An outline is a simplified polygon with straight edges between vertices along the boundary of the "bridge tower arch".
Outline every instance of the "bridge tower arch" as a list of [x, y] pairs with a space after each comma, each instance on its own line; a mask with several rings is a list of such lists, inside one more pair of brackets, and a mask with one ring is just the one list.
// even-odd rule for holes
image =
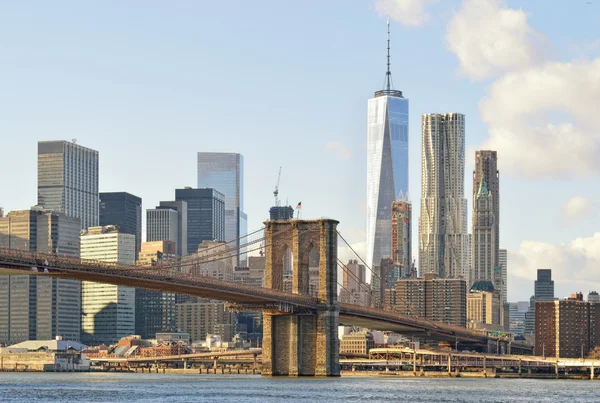
[[263, 312], [263, 375], [282, 376], [340, 376], [338, 327], [339, 323], [339, 306], [337, 298], [337, 228], [338, 221], [329, 219], [316, 220], [266, 221], [266, 242], [265, 287], [277, 290], [284, 290], [283, 254], [291, 246], [293, 264], [291, 289], [294, 294], [309, 295], [309, 253], [316, 247], [319, 253], [317, 307], [316, 312], [295, 312], [289, 313]]

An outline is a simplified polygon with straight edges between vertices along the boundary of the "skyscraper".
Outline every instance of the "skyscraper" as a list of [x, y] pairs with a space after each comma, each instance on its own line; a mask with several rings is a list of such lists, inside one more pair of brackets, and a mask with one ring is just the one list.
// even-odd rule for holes
[[140, 250], [142, 235], [142, 199], [127, 192], [105, 192], [100, 194], [100, 226], [104, 226], [115, 225], [119, 227], [119, 231], [123, 233], [135, 235], [136, 239], [136, 256]]
[[412, 264], [412, 205], [409, 201], [399, 200], [392, 203], [392, 259], [395, 265], [400, 268], [400, 272], [402, 277], [410, 276]]
[[[177, 210], [165, 207], [159, 207], [155, 209], [146, 209], [146, 242], [165, 241], [169, 241], [174, 242], [177, 251], [180, 249], [178, 214]], [[187, 245], [184, 246], [187, 250]]]
[[409, 192], [408, 179], [408, 118], [409, 100], [403, 97], [402, 91], [393, 89], [390, 65], [390, 47], [389, 24], [388, 20], [387, 59], [387, 68], [384, 89], [375, 92], [374, 97], [368, 100], [367, 137], [367, 185], [366, 262], [376, 274], [372, 280], [374, 293], [375, 303], [381, 303], [380, 287], [378, 283], [380, 276], [380, 263], [383, 258], [391, 258], [392, 252], [391, 239], [392, 203], [397, 199], [402, 199]]
[[208, 188], [200, 189], [185, 188], [183, 189], [176, 189], [176, 201], [187, 201], [187, 252], [192, 253], [197, 251], [200, 244], [204, 241], [224, 241], [226, 237], [226, 222], [225, 199], [223, 194], [216, 190]]
[[82, 230], [99, 224], [99, 159], [97, 151], [79, 145], [74, 142], [60, 141], [39, 141], [38, 146], [38, 204], [48, 210], [64, 213], [68, 216], [80, 219]]
[[552, 279], [552, 273], [551, 269], [537, 269], [537, 279], [534, 284], [535, 300], [538, 301], [545, 301], [554, 300], [554, 282]]
[[493, 211], [493, 194], [488, 190], [485, 178], [482, 178], [478, 185], [478, 191], [474, 197], [473, 202], [472, 255], [472, 265], [471, 282], [488, 281], [496, 285], [495, 270], [497, 263], [496, 259], [495, 246], [496, 245], [495, 238], [496, 234], [495, 229], [495, 217]]
[[[247, 234], [247, 217], [244, 211], [244, 160], [242, 155], [237, 153], [228, 153], [198, 152], [198, 188], [212, 188], [224, 195], [225, 223], [225, 228], [224, 237], [217, 240], [224, 240], [228, 242]], [[238, 241], [230, 243], [230, 247], [238, 247], [241, 243]], [[193, 250], [188, 249], [189, 253], [196, 251], [197, 244]], [[247, 260], [243, 257], [237, 261]]]
[[499, 264], [499, 246], [500, 236], [499, 229], [500, 219], [499, 208], [500, 204], [499, 179], [499, 172], [497, 168], [497, 152], [489, 150], [477, 150], [475, 157], [475, 168], [473, 172], [473, 202], [475, 211], [475, 202], [480, 184], [484, 180], [487, 188], [492, 197], [491, 204], [491, 211], [495, 220], [494, 225], [494, 237], [493, 250], [495, 264]]
[[[82, 284], [82, 308], [81, 312], [82, 342], [89, 345], [114, 344], [122, 337], [134, 334], [135, 330], [135, 288], [85, 281]], [[135, 236], [131, 234], [120, 233], [116, 227], [91, 227], [81, 235], [81, 258], [128, 265], [133, 265], [135, 261]]]
[[[156, 333], [165, 331], [170, 332], [177, 330], [176, 323], [176, 299], [175, 294], [161, 291], [139, 288], [135, 290], [135, 333], [145, 339], [152, 339], [156, 337]], [[167, 261], [176, 259], [176, 244], [171, 241], [158, 241], [156, 242], [144, 242], [140, 251], [138, 264], [152, 265], [159, 261], [163, 260]]]
[[441, 278], [464, 278], [469, 284], [469, 236], [467, 232], [467, 201], [464, 197], [465, 135], [465, 116], [458, 113], [428, 114], [422, 116], [422, 176], [421, 207], [419, 225], [419, 260], [420, 274], [431, 273], [437, 274]]
[[[188, 207], [186, 201], [181, 200], [179, 201], [161, 201], [157, 207], [158, 209], [168, 208], [177, 211], [177, 222], [178, 226], [177, 239], [177, 256], [185, 256], [188, 252], [187, 246], [188, 244], [187, 236], [188, 232]], [[157, 240], [159, 239], [153, 239], [147, 238], [147, 241]]]
[[499, 264], [502, 277], [502, 300], [505, 304], [508, 301], [507, 296], [508, 283], [507, 280], [507, 260], [508, 262], [507, 253], [507, 249], [499, 249]]
[[[80, 333], [80, 304], [81, 282], [72, 280], [24, 275], [0, 276], [0, 344], [7, 343], [11, 344], [31, 339], [53, 339], [58, 335], [66, 339], [78, 341]], [[78, 219], [69, 217], [63, 214], [44, 210], [38, 207], [27, 210], [10, 212], [6, 217], [0, 217], [0, 247], [55, 254], [60, 256], [79, 257], [79, 237], [80, 223]]]

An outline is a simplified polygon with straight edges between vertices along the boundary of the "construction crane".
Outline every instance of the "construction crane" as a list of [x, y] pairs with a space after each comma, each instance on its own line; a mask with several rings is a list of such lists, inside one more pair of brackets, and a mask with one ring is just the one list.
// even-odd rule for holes
[[281, 178], [282, 167], [280, 165], [277, 181], [273, 193], [275, 200], [275, 206], [280, 206], [280, 201], [278, 197], [279, 189], [280, 178]]

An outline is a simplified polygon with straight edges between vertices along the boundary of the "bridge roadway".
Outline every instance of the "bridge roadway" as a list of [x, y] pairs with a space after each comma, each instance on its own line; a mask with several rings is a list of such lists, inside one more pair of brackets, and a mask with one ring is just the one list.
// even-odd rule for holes
[[[12, 249], [0, 248], [0, 275], [35, 275], [85, 281], [90, 281], [183, 294], [229, 302], [250, 308], [254, 305], [260, 310], [268, 310], [286, 313], [314, 312], [318, 307], [318, 300], [313, 297], [221, 280], [209, 277], [168, 270], [162, 270], [156, 266], [130, 266], [76, 258], [60, 257], [49, 254], [29, 252]], [[405, 334], [424, 336], [431, 340], [439, 340], [471, 342], [487, 344], [489, 338], [484, 334], [477, 331], [386, 311], [349, 304], [340, 304], [340, 325], [357, 326], [377, 330], [393, 331]]]

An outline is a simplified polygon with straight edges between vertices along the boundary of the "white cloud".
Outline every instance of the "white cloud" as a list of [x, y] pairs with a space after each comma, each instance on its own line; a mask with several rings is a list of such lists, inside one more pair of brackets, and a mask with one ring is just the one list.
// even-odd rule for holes
[[404, 25], [414, 27], [422, 25], [429, 20], [429, 15], [427, 11], [427, 8], [439, 0], [377, 0], [375, 4], [376, 9], [380, 14], [387, 15], [394, 20]]
[[590, 61], [580, 61], [568, 63], [553, 62], [506, 74], [491, 85], [485, 97], [480, 103], [480, 111], [483, 121], [489, 125], [489, 138], [481, 147], [498, 150], [500, 168], [508, 173], [530, 177], [547, 177], [562, 178], [600, 173], [600, 122], [597, 118], [597, 109], [600, 104], [600, 58]]
[[527, 16], [524, 11], [507, 8], [502, 0], [464, 0], [461, 8], [452, 18], [448, 24], [446, 36], [447, 47], [459, 58], [461, 70], [466, 76], [477, 80], [489, 78], [504, 72], [527, 67], [537, 64], [545, 59], [546, 39], [527, 24]]
[[562, 206], [561, 211], [562, 212], [561, 217], [563, 223], [566, 224], [578, 219], [584, 218], [590, 215], [592, 208], [596, 203], [583, 197], [579, 196], [576, 196], [571, 198]]
[[351, 155], [351, 149], [341, 142], [333, 141], [335, 142], [328, 142], [325, 146], [325, 150], [335, 153], [338, 159], [343, 160], [348, 160]]
[[508, 271], [515, 280], [509, 282], [509, 290], [520, 288], [527, 290], [530, 295], [533, 291], [533, 283], [538, 269], [551, 269], [557, 291], [555, 296], [563, 297], [572, 292], [600, 289], [600, 231], [590, 237], [578, 238], [568, 243], [554, 244], [531, 241], [523, 241], [517, 251], [509, 251], [508, 262]]

